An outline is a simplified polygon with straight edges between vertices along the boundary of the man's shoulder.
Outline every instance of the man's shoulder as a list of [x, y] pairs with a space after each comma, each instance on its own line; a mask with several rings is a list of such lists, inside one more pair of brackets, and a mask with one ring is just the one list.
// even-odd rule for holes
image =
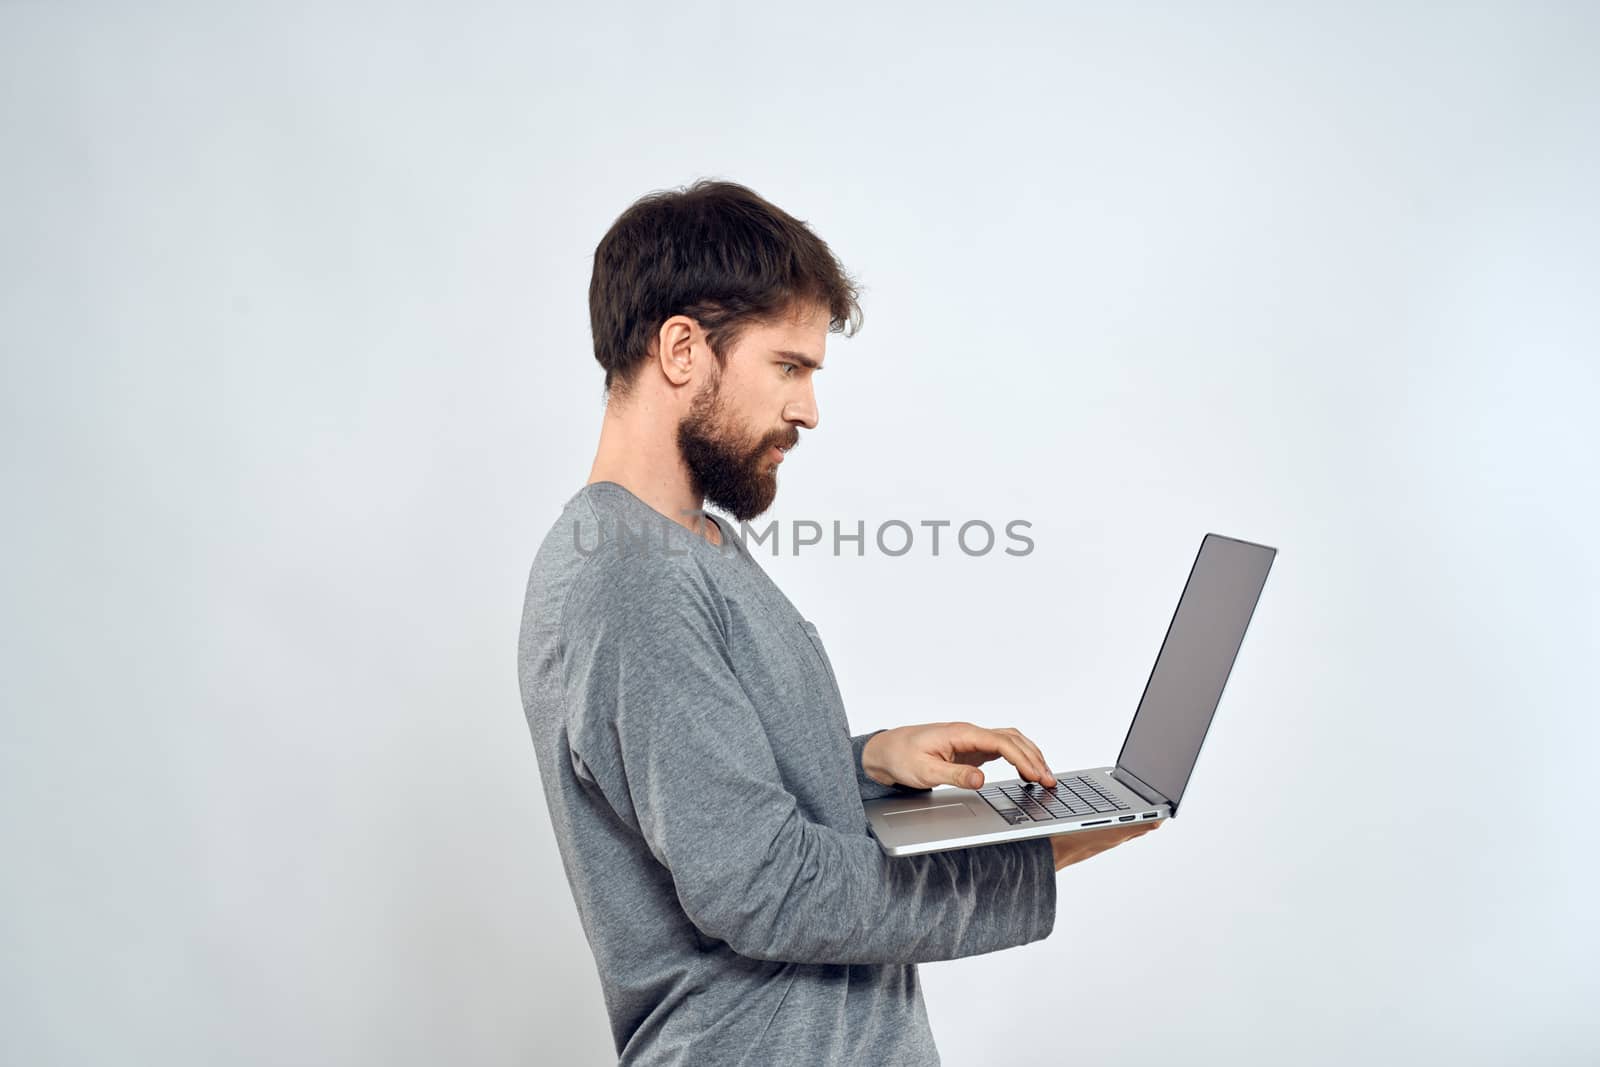
[[682, 546], [663, 545], [659, 542], [634, 543], [612, 536], [583, 551], [582, 566], [575, 578], [573, 591], [590, 595], [605, 594], [617, 599], [636, 599], [704, 590], [705, 575]]
[[611, 535], [580, 551], [581, 562], [573, 575], [566, 596], [566, 618], [584, 621], [601, 615], [624, 619], [660, 614], [676, 602], [709, 603], [713, 596], [707, 576], [683, 545], [664, 544], [659, 540], [641, 542]]
[[590, 484], [570, 499], [541, 542], [538, 555], [552, 560], [561, 559], [578, 562], [591, 570], [590, 559], [600, 559], [599, 565], [608, 567], [624, 561], [630, 569], [644, 571], [669, 561], [682, 561], [691, 554], [682, 542], [686, 530], [662, 515], [644, 512], [640, 508], [621, 506], [613, 494], [601, 492], [607, 483]]
[[662, 613], [691, 600], [703, 615], [718, 597], [690, 539], [695, 535], [661, 517], [640, 514], [636, 508], [621, 507], [611, 495], [591, 491], [575, 494], [541, 541], [530, 576], [529, 605], [541, 605], [538, 613], [548, 625], [559, 624], [565, 630], [607, 619], [617, 621]]

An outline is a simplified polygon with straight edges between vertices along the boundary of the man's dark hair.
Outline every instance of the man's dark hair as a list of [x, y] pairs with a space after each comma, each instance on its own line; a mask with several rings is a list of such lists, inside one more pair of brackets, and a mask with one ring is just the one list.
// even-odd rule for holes
[[658, 191], [643, 196], [618, 217], [596, 248], [588, 295], [595, 357], [605, 371], [605, 392], [616, 399], [626, 399], [664, 320], [680, 313], [698, 321], [720, 368], [748, 324], [776, 322], [782, 315], [818, 304], [830, 317], [829, 331], [854, 336], [862, 321], [857, 284], [844, 271], [829, 248], [807, 226], [741, 184], [704, 178], [684, 188]]

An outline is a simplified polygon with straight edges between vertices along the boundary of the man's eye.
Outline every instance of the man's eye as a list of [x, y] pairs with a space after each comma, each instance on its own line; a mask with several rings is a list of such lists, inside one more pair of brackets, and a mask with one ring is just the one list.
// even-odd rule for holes
[[797, 368], [797, 365], [792, 363], [782, 363], [781, 365], [784, 369], [785, 376], [793, 376], [788, 373]]

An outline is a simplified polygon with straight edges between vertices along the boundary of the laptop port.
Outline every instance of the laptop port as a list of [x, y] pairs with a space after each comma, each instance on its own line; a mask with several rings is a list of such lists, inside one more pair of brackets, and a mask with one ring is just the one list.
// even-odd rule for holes
[[1142, 815], [1142, 819], [1149, 819], [1158, 817], [1156, 812], [1147, 812]]
[[1133, 815], [1119, 817], [1119, 822], [1123, 822], [1132, 821], [1137, 817]]
[[1096, 826], [1109, 824], [1112, 820], [1108, 819], [1095, 821], [1080, 824], [1084, 827]]

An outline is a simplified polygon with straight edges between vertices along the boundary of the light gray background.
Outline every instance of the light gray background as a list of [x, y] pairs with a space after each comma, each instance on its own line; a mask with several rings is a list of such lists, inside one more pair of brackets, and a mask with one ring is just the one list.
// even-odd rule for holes
[[1600, 1056], [1595, 957], [1596, 561], [1597, 5], [1014, 5], [672, 5], [368, 9], [11, 3], [1, 10], [5, 701], [0, 753], [0, 1060], [21, 1064], [599, 1064], [613, 1060], [597, 980], [551, 835], [513, 668], [524, 581], [538, 540], [588, 473], [601, 413], [585, 303], [592, 247], [639, 194], [709, 175], [743, 181], [813, 226], [864, 284], [865, 330], [830, 342], [817, 428], [785, 464], [775, 519], [1032, 521], [1033, 555], [783, 556], [769, 571], [826, 638], [856, 729], [956, 718], [1024, 729], [1060, 768], [1113, 757], [1201, 535], [1211, 529], [1281, 549], [1180, 819], [1157, 834], [1060, 875], [1059, 925], [1045, 943], [921, 970], [946, 1064], [1081, 1058], [1107, 1064], [1582, 1063]]

